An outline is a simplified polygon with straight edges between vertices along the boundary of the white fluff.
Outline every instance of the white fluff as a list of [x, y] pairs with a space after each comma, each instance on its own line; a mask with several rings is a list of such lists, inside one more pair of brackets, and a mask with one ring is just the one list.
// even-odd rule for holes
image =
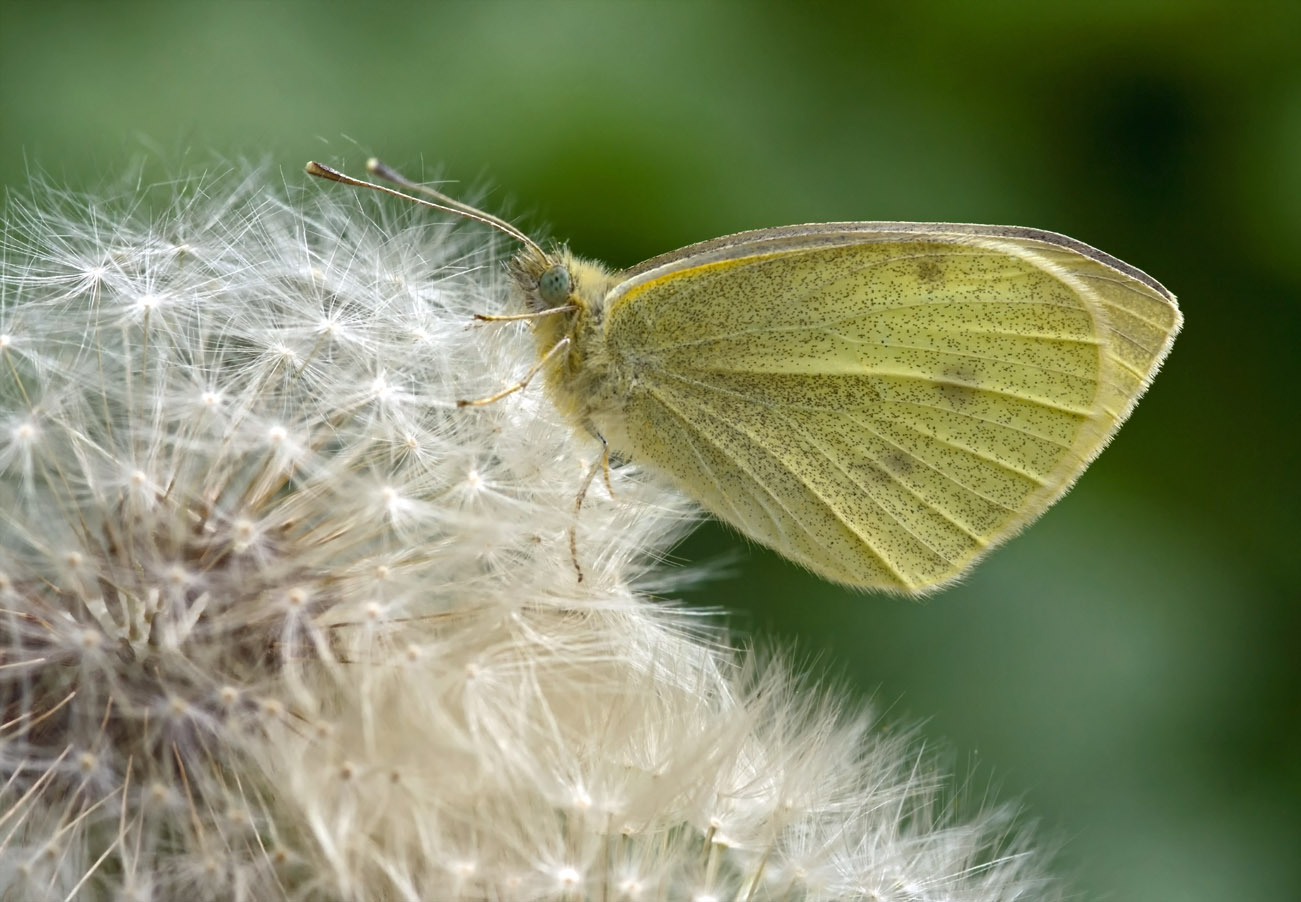
[[798, 686], [787, 662], [736, 651], [716, 623], [639, 594], [694, 514], [672, 491], [625, 465], [613, 469], [613, 499], [597, 479], [577, 521], [581, 584], [568, 554], [575, 496], [600, 447], [564, 424], [536, 387], [479, 409], [456, 409], [456, 399], [486, 396], [523, 375], [534, 354], [523, 324], [470, 325], [473, 312], [504, 312], [507, 293], [496, 238], [481, 227], [443, 223], [332, 186], [284, 189], [258, 170], [236, 166], [221, 175], [126, 191], [118, 198], [71, 197], [42, 184], [5, 207], [0, 286], [0, 899], [650, 899], [1014, 900], [1054, 896], [1002, 811], [969, 811], [959, 824], [942, 806], [942, 782], [909, 736], [880, 730], [829, 693]]

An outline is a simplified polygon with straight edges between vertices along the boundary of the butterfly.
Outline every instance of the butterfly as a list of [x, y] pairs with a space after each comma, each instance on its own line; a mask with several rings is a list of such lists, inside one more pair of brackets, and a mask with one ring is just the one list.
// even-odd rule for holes
[[[609, 450], [668, 478], [720, 520], [827, 579], [857, 587], [921, 595], [957, 579], [989, 551], [1032, 522], [1066, 492], [1127, 418], [1168, 353], [1183, 320], [1173, 295], [1149, 275], [1083, 243], [1053, 232], [1006, 226], [895, 222], [817, 223], [751, 231], [694, 244], [618, 272], [561, 249], [547, 252], [509, 223], [411, 181], [374, 160], [370, 171], [436, 198], [430, 203], [311, 163], [311, 174], [393, 193], [497, 227], [523, 244], [509, 267], [523, 313], [486, 319], [530, 319], [541, 372], [551, 399], [576, 427], [604, 441]], [[493, 402], [528, 383], [528, 378], [495, 395], [472, 403]]]

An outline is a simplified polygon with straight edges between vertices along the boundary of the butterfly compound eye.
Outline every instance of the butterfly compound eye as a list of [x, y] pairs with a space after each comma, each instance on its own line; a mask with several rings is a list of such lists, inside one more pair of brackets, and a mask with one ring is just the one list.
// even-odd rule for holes
[[553, 265], [542, 273], [538, 281], [538, 290], [543, 301], [550, 306], [558, 306], [564, 304], [569, 298], [572, 288], [572, 279], [567, 269], [561, 265]]

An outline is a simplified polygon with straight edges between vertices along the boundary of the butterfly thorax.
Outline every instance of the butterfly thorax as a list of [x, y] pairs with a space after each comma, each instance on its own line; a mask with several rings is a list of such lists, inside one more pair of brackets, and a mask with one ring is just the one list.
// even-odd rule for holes
[[[604, 329], [606, 297], [617, 281], [616, 277], [598, 263], [576, 258], [565, 247], [545, 256], [526, 248], [511, 261], [510, 272], [524, 311], [537, 315], [531, 322], [539, 358], [544, 357], [564, 341], [569, 340], [542, 369], [548, 393], [559, 410], [576, 424], [589, 431], [598, 432], [606, 414], [620, 409], [622, 391], [606, 345]], [[546, 297], [542, 285], [552, 269], [559, 266], [568, 273], [569, 291], [565, 298]], [[564, 307], [574, 307], [567, 311], [559, 311]]]

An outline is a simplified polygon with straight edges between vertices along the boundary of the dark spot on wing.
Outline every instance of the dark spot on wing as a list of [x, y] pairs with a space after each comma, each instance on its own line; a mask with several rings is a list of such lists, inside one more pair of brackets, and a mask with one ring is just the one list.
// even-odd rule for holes
[[966, 366], [949, 367], [941, 373], [938, 391], [942, 399], [955, 409], [959, 409], [969, 403], [979, 381], [977, 374], [973, 368]]
[[917, 274], [920, 281], [925, 282], [934, 282], [939, 281], [942, 275], [942, 270], [939, 264], [932, 260], [922, 260], [917, 265]]
[[907, 475], [913, 470], [914, 464], [912, 459], [909, 455], [896, 451], [891, 451], [882, 458], [882, 463], [889, 472], [898, 475]]

